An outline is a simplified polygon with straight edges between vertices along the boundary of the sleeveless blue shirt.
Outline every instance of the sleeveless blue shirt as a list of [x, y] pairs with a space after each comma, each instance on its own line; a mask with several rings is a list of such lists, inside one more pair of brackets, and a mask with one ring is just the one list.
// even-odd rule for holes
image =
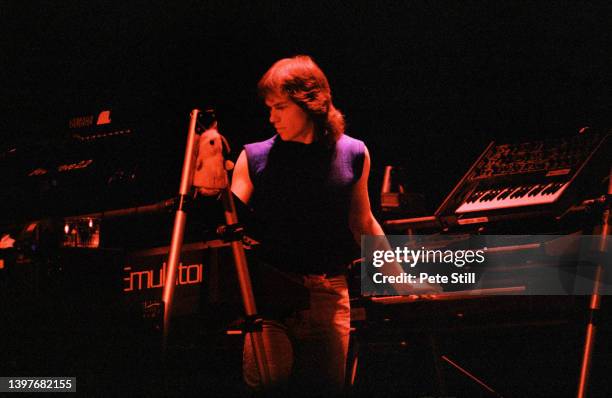
[[365, 152], [365, 147], [362, 141], [343, 135], [331, 146], [321, 141], [307, 144], [283, 140], [277, 135], [265, 141], [245, 145], [249, 174], [254, 188], [250, 203], [254, 211], [254, 237], [260, 241], [259, 255], [263, 260], [284, 271], [305, 274], [337, 274], [343, 272], [347, 264], [359, 256], [359, 249], [349, 229], [349, 213], [352, 189], [362, 174]]

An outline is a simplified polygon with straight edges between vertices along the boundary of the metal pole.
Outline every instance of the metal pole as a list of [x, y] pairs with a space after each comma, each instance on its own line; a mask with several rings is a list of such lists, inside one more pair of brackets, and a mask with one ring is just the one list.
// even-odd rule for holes
[[189, 128], [179, 191], [178, 200], [173, 229], [166, 275], [162, 299], [164, 304], [163, 323], [163, 334], [162, 349], [165, 354], [168, 339], [174, 294], [176, 283], [176, 272], [180, 258], [180, 254], [182, 245], [187, 214], [185, 209], [185, 205], [191, 188], [194, 162], [194, 150], [196, 138], [196, 126], [199, 110], [193, 109], [191, 113]]
[[[577, 396], [579, 398], [584, 398], [586, 395], [589, 379], [592, 357], [597, 329], [597, 320], [600, 312], [601, 302], [600, 286], [604, 271], [606, 271], [602, 263], [601, 259], [597, 265], [589, 308], [589, 321], [587, 327], [582, 361]], [[607, 239], [609, 232], [609, 228], [610, 206], [609, 201], [612, 194], [612, 167], [609, 174], [609, 182], [607, 195], [602, 216], [602, 224], [601, 233], [598, 250], [600, 255], [606, 251]]]
[[[262, 319], [256, 319], [258, 315], [252, 288], [251, 280], [244, 250], [241, 240], [233, 239], [231, 245], [234, 259], [244, 307], [247, 320], [247, 326], [255, 326], [255, 328], [247, 327], [247, 331], [250, 338], [259, 372], [261, 383], [265, 391], [269, 387], [270, 377], [261, 327], [262, 327]], [[229, 184], [223, 192], [223, 203], [226, 222], [228, 226], [236, 225], [238, 221], [235, 205]], [[257, 326], [253, 322], [258, 322]]]

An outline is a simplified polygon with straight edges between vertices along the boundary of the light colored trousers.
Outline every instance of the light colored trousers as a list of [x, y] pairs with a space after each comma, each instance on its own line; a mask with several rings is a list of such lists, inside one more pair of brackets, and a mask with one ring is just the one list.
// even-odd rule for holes
[[[346, 278], [342, 275], [331, 277], [323, 275], [309, 275], [303, 277], [304, 285], [310, 292], [310, 309], [302, 311], [297, 311], [291, 316], [280, 321], [265, 320], [263, 324], [263, 340], [271, 381], [271, 391], [281, 393], [288, 392], [300, 395], [334, 395], [342, 392], [345, 380], [345, 372], [350, 330], [350, 305]], [[243, 374], [245, 382], [255, 391], [262, 390], [258, 371], [249, 334], [245, 338], [243, 357]]]

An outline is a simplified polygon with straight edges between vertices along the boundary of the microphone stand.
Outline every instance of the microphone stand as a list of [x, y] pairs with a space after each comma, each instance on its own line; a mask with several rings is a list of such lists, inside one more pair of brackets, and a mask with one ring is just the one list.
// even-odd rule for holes
[[[263, 319], [258, 315], [242, 240], [242, 229], [239, 224], [236, 210], [231, 191], [230, 184], [226, 184], [225, 188], [221, 191], [224, 208], [225, 218], [227, 225], [221, 229], [225, 240], [230, 241], [246, 316], [245, 329], [246, 335], [250, 337], [258, 368], [260, 378], [264, 391], [269, 387], [270, 375], [265, 353], [262, 333]], [[189, 128], [176, 211], [171, 242], [166, 276], [162, 299], [164, 304], [162, 351], [166, 354], [170, 326], [177, 271], [183, 239], [187, 216], [186, 207], [193, 180], [193, 174], [195, 161], [194, 150], [196, 139], [196, 129], [198, 116], [202, 113], [197, 109], [193, 109], [191, 113]]]

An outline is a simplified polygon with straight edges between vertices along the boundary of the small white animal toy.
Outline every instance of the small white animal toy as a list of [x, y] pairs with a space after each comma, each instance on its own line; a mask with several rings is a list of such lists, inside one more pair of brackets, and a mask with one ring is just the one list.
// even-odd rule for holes
[[227, 187], [228, 183], [227, 170], [233, 169], [233, 162], [224, 159], [224, 149], [226, 154], [230, 152], [230, 148], [226, 139], [217, 130], [215, 125], [200, 135], [196, 144], [197, 151], [196, 164], [193, 177], [193, 184], [199, 193], [206, 196], [213, 196], [218, 194]]

